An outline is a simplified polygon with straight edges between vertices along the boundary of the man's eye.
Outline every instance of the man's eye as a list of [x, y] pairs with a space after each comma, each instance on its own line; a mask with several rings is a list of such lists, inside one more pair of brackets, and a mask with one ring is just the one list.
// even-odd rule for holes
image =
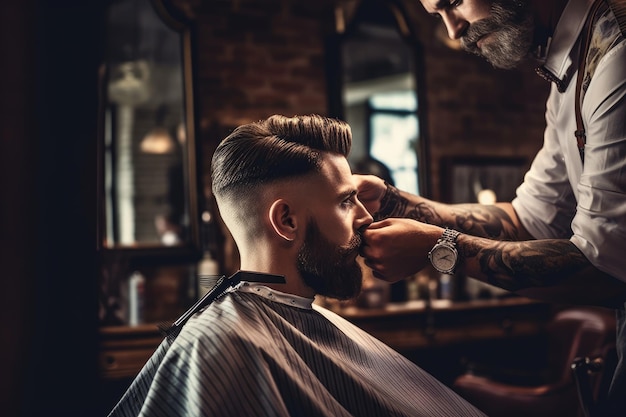
[[[448, 5], [441, 5], [440, 10], [444, 9], [447, 10], [453, 9], [458, 7], [462, 4], [463, 0], [451, 0]], [[442, 18], [441, 14], [439, 13], [431, 13], [431, 17], [432, 15], [433, 17], [441, 20]]]

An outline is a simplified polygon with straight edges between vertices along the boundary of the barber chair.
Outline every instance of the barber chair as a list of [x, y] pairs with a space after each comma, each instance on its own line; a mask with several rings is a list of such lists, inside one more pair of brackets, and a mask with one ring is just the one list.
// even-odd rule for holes
[[[475, 406], [491, 417], [540, 417], [544, 416], [557, 417], [592, 417], [595, 409], [602, 401], [607, 391], [616, 362], [615, 342], [616, 338], [616, 320], [614, 311], [605, 309], [581, 307], [563, 310], [557, 313], [547, 325], [546, 363], [547, 369], [542, 370], [543, 380], [531, 385], [517, 385], [506, 379], [496, 380], [493, 375], [479, 375], [470, 371], [461, 375], [453, 382], [453, 389]], [[515, 361], [516, 357], [507, 357], [507, 352], [502, 352], [503, 357], [509, 365]]]

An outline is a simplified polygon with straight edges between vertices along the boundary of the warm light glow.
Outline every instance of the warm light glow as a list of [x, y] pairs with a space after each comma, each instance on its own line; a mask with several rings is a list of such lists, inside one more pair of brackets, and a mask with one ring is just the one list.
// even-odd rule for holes
[[494, 191], [490, 189], [484, 189], [479, 191], [477, 195], [478, 203], [487, 205], [491, 205], [496, 203], [497, 199], [496, 195]]
[[174, 150], [175, 144], [173, 139], [167, 129], [160, 127], [158, 127], [151, 130], [141, 141], [140, 148], [142, 152], [154, 154], [164, 154], [172, 152]]

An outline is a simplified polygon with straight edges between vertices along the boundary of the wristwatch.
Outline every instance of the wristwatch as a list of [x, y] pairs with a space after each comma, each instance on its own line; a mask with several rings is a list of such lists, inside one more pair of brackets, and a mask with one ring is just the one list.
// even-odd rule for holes
[[428, 254], [429, 259], [434, 268], [441, 273], [450, 274], [454, 274], [454, 271], [459, 261], [459, 255], [456, 246], [456, 239], [461, 233], [455, 230], [446, 228], [441, 238], [437, 242]]

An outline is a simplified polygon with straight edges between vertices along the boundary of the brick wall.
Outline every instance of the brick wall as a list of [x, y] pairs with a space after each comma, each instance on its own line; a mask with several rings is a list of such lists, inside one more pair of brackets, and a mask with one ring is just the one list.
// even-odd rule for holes
[[[320, 1], [317, 6], [304, 6], [304, 2], [271, 0], [209, 1], [191, 0], [196, 28], [197, 78], [195, 87], [200, 117], [199, 139], [203, 150], [202, 161], [205, 183], [208, 178], [209, 155], [216, 144], [230, 127], [278, 113], [285, 114], [327, 113], [324, 38], [332, 27], [333, 9], [330, 0]], [[440, 197], [440, 159], [449, 156], [532, 157], [541, 146], [544, 121], [544, 105], [549, 86], [534, 74], [530, 65], [515, 71], [496, 70], [480, 58], [446, 48], [434, 35], [438, 22], [426, 14], [418, 2], [406, 0], [406, 9], [410, 17], [410, 22], [422, 45], [426, 104], [426, 134], [429, 141], [432, 197]]]

